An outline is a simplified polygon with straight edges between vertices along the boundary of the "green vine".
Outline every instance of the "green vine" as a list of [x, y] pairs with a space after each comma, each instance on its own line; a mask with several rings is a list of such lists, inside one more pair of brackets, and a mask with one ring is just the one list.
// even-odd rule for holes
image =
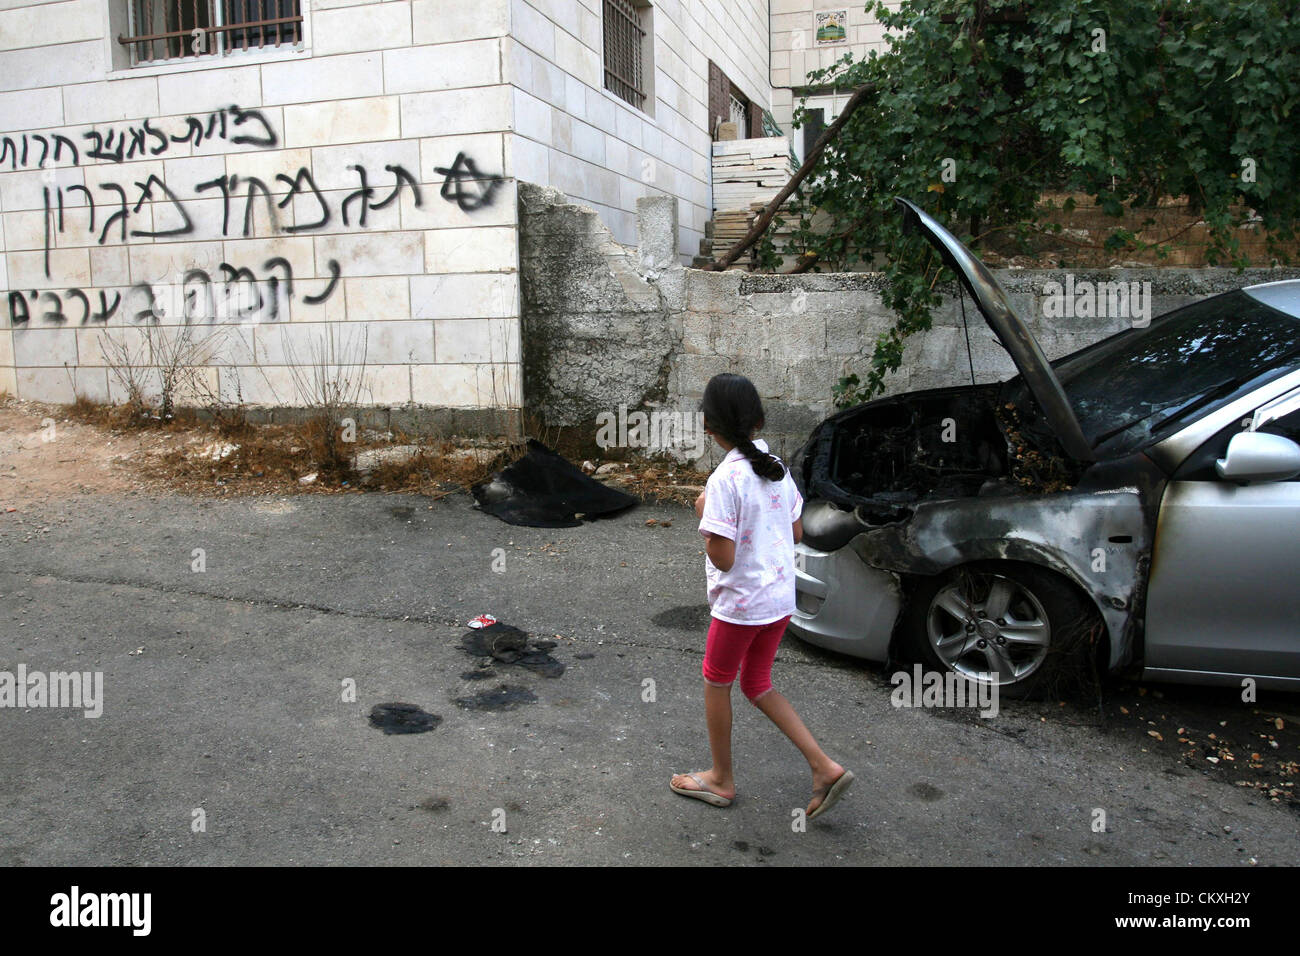
[[[1019, 244], [1041, 221], [1037, 205], [1045, 189], [1085, 193], [1112, 216], [1171, 197], [1188, 197], [1209, 228], [1209, 262], [1245, 267], [1235, 231], [1250, 210], [1267, 236], [1270, 255], [1285, 260], [1280, 244], [1293, 240], [1300, 203], [1300, 124], [1294, 114], [1300, 99], [1300, 17], [1289, 0], [1037, 0], [904, 0], [896, 10], [877, 2], [867, 7], [889, 31], [889, 49], [855, 61], [850, 55], [809, 76], [810, 87], [848, 90], [875, 83], [880, 92], [854, 113], [792, 202], [830, 215], [832, 227], [815, 230], [803, 214], [784, 248], [760, 247], [760, 263], [816, 249], [815, 271], [882, 261], [897, 324], [880, 336], [866, 369], [841, 379], [834, 390], [837, 405], [855, 404], [883, 392], [889, 375], [900, 367], [907, 336], [929, 328], [941, 266], [918, 238], [903, 238], [895, 195], [916, 201], [976, 250], [992, 235]], [[1112, 254], [1146, 248], [1131, 229], [1115, 228], [1105, 241]], [[795, 112], [796, 126], [806, 118], [806, 99]]]

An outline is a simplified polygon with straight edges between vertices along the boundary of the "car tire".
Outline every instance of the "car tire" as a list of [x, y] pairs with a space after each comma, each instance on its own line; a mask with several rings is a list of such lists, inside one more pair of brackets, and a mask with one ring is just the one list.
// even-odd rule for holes
[[902, 621], [900, 648], [907, 658], [939, 673], [952, 672], [981, 683], [996, 682], [1000, 696], [1027, 698], [1049, 693], [1070, 697], [1096, 684], [1090, 652], [1100, 632], [1100, 619], [1094, 607], [1065, 578], [1037, 566], [1010, 562], [968, 564], [920, 581], [910, 595]]

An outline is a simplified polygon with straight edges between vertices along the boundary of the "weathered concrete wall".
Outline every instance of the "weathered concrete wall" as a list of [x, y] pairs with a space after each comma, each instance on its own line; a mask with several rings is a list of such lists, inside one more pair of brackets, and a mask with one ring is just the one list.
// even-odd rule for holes
[[[866, 369], [877, 338], [895, 319], [882, 300], [883, 276], [874, 273], [773, 275], [693, 270], [667, 263], [662, 253], [675, 226], [663, 214], [664, 199], [641, 200], [641, 245], [636, 251], [613, 242], [592, 212], [565, 203], [561, 193], [521, 187], [521, 285], [523, 292], [525, 401], [553, 423], [585, 427], [600, 413], [617, 414], [620, 406], [695, 412], [707, 381], [719, 372], [735, 371], [753, 380], [764, 402], [767, 424], [764, 435], [779, 454], [792, 455], [819, 421], [833, 410], [832, 388], [841, 376]], [[996, 274], [1050, 359], [1067, 354], [1130, 326], [1134, 317], [1047, 317], [1052, 281], [1065, 285], [1071, 275], [1060, 271], [999, 270]], [[901, 370], [888, 381], [887, 393], [970, 383], [971, 378], [961, 308], [953, 288], [928, 332], [908, 339]], [[1072, 273], [1074, 282], [1150, 282], [1150, 317], [1205, 297], [1258, 282], [1300, 277], [1300, 269], [1248, 270], [1118, 269]], [[1015, 374], [1014, 365], [966, 296], [971, 361], [978, 383], [1003, 380]], [[710, 447], [709, 463], [717, 462], [716, 447]]]
[[[665, 398], [670, 361], [678, 341], [669, 325], [670, 307], [658, 285], [647, 280], [638, 269], [637, 251], [616, 243], [593, 209], [568, 203], [558, 190], [521, 183], [519, 189], [521, 292], [523, 304], [524, 378], [525, 404], [552, 423], [572, 425], [591, 420], [602, 411], [623, 404], [634, 407]], [[667, 211], [663, 229], [671, 237], [676, 231], [674, 200], [661, 200]], [[658, 256], [676, 262], [675, 243], [665, 244]], [[671, 267], [675, 275], [685, 272], [679, 265]]]

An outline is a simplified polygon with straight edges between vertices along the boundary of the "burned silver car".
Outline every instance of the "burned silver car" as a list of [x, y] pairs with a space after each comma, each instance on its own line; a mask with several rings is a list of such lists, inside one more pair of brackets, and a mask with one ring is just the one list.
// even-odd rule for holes
[[1300, 280], [1255, 285], [1180, 308], [1049, 363], [990, 271], [942, 226], [912, 203], [898, 200], [908, 221], [938, 249], [1020, 370], [1007, 382], [913, 392], [873, 401], [836, 414], [816, 428], [793, 467], [804, 493], [803, 538], [797, 549], [797, 611], [789, 627], [815, 645], [875, 661], [913, 661], [991, 683], [1012, 696], [1028, 694], [1071, 665], [1086, 664], [1105, 674], [1138, 665], [1143, 678], [1192, 683], [1239, 683], [1248, 676], [1264, 687], [1300, 690]]

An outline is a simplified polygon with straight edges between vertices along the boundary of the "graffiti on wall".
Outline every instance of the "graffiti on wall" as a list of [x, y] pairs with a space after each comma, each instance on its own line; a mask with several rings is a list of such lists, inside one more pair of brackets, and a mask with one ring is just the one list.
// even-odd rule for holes
[[[405, 190], [416, 209], [426, 202], [417, 176], [400, 164], [385, 164], [381, 172], [356, 162], [346, 168], [356, 176], [356, 185], [334, 202], [319, 188], [309, 167], [276, 174], [270, 184], [259, 177], [230, 173], [185, 187], [151, 174], [144, 179], [61, 186], [49, 175], [43, 188], [43, 276], [51, 278], [51, 250], [58, 247], [193, 237], [199, 230], [190, 203], [219, 197], [222, 214], [219, 238], [253, 236], [259, 214], [264, 213], [273, 234], [305, 234], [367, 228], [372, 216], [395, 206]], [[179, 283], [164, 288], [141, 282], [123, 291], [85, 289], [10, 291], [8, 295], [9, 326], [106, 324], [121, 307], [136, 322], [158, 322], [169, 316], [183, 315], [185, 321], [279, 320], [294, 297], [295, 279], [287, 259], [275, 256], [261, 265], [261, 278], [252, 268], [221, 262], [213, 268], [189, 268]], [[161, 155], [178, 142], [196, 146], [209, 139], [264, 149], [276, 148], [280, 138], [260, 110], [245, 110], [233, 105], [203, 116], [189, 116], [173, 130], [148, 119], [138, 125], [92, 129], [77, 135], [25, 134], [0, 138], [0, 172], [32, 168], [51, 171], [59, 165], [76, 166], [88, 161], [118, 162]], [[470, 213], [492, 205], [504, 177], [480, 170], [473, 158], [460, 151], [449, 166], [435, 168], [443, 179], [439, 196]], [[298, 300], [309, 306], [322, 304], [333, 295], [341, 275], [340, 263], [330, 258], [322, 287]], [[293, 222], [282, 222], [282, 212], [298, 199]], [[138, 215], [148, 202], [150, 217]]]
[[207, 140], [222, 140], [234, 145], [246, 145], [258, 148], [275, 148], [279, 143], [278, 136], [260, 110], [243, 110], [234, 104], [201, 117], [192, 115], [184, 117], [184, 132], [170, 134], [147, 119], [137, 126], [93, 128], [79, 134], [85, 150], [79, 150], [72, 138], [61, 134], [45, 134], [30, 133], [0, 138], [0, 168], [7, 162], [11, 171], [23, 168], [45, 168], [47, 159], [57, 166], [64, 158], [71, 167], [81, 165], [82, 159], [120, 163], [135, 159], [156, 157], [168, 152], [176, 144], [184, 143], [197, 147]]
[[[127, 302], [119, 292], [99, 291], [97, 308], [84, 288], [70, 288], [61, 293], [51, 290], [9, 291], [8, 302], [11, 327], [26, 327], [34, 316], [47, 325], [62, 326], [70, 322], [81, 325], [105, 325], [123, 306], [134, 322], [159, 324], [171, 317], [180, 317], [184, 323], [244, 321], [278, 321], [296, 296], [292, 264], [283, 257], [272, 257], [261, 266], [261, 277], [248, 267], [238, 267], [225, 262], [218, 264], [216, 279], [204, 268], [187, 269], [179, 286], [138, 282], [129, 289]], [[317, 292], [301, 296], [302, 303], [313, 306], [324, 303], [335, 293], [342, 273], [338, 262], [331, 258], [326, 265], [330, 275]]]

